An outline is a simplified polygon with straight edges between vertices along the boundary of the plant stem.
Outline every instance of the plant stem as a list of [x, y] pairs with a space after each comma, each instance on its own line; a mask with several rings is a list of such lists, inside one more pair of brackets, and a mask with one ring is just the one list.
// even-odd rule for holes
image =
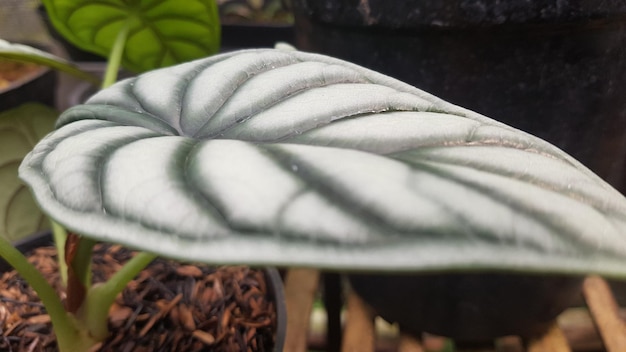
[[121, 61], [129, 32], [130, 28], [130, 20], [127, 20], [123, 25], [117, 35], [113, 46], [108, 59], [107, 67], [104, 79], [101, 88], [106, 88], [110, 86], [117, 81], [117, 76], [121, 65]]
[[65, 288], [67, 286], [67, 266], [65, 260], [65, 245], [67, 237], [67, 232], [63, 226], [52, 220], [51, 219], [52, 231], [54, 240], [57, 251], [58, 262], [59, 270], [62, 282]]
[[28, 262], [27, 258], [21, 253], [6, 239], [0, 236], [0, 257], [4, 258], [30, 285], [37, 293], [49, 315], [55, 331], [57, 338], [60, 347], [64, 346], [61, 350], [71, 351], [69, 345], [73, 346], [73, 342], [80, 333], [70, 315], [66, 312], [60, 299], [52, 286], [47, 282], [43, 276], [32, 264]]
[[65, 307], [67, 311], [74, 314], [83, 306], [88, 289], [91, 285], [91, 261], [93, 246], [97, 243], [93, 240], [76, 234], [69, 234], [66, 243], [66, 255], [64, 259], [68, 267], [68, 281], [66, 289], [67, 297], [65, 303]]
[[75, 256], [72, 262], [72, 266], [76, 275], [82, 284], [86, 287], [90, 287], [92, 274], [91, 267], [92, 254], [96, 241], [92, 239], [87, 237], [81, 236], [77, 251]]
[[84, 306], [78, 314], [82, 321], [86, 321], [89, 330], [96, 339], [104, 339], [108, 333], [107, 323], [110, 308], [113, 304], [117, 295], [126, 287], [129, 282], [147, 266], [150, 262], [156, 258], [155, 254], [144, 252], [140, 252], [131, 259], [105, 283], [92, 286], [88, 291]]

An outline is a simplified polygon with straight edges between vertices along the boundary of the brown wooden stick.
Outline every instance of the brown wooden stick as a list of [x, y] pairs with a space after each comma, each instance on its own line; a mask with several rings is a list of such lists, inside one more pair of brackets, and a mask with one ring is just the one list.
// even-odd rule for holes
[[307, 352], [307, 341], [308, 329], [312, 307], [319, 281], [320, 274], [318, 270], [308, 269], [290, 269], [287, 273], [285, 280], [285, 296], [288, 319], [287, 320], [286, 336], [283, 351]]
[[586, 278], [583, 284], [583, 293], [588, 306], [604, 343], [605, 347], [608, 352], [619, 352], [626, 351], [626, 326], [618, 314], [618, 306], [607, 282], [603, 279], [597, 276], [591, 276]]
[[347, 300], [347, 319], [345, 325], [342, 346], [342, 352], [373, 352], [375, 347], [374, 315], [371, 309], [354, 292], [349, 292]]
[[537, 339], [531, 340], [529, 344], [528, 352], [572, 352], [565, 337], [562, 331], [555, 321], [547, 333], [541, 337]]

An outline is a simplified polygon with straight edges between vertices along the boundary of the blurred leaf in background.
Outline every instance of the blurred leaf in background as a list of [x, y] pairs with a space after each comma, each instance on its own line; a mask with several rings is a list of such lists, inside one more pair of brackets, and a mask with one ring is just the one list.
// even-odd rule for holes
[[12, 241], [32, 234], [38, 231], [49, 228], [46, 218], [36, 204], [26, 186], [19, 180], [17, 170], [23, 158], [34, 146], [37, 142], [53, 129], [58, 113], [49, 107], [39, 104], [31, 103], [0, 113], [0, 162], [0, 214], [0, 235]]
[[43, 0], [48, 15], [55, 28], [68, 40], [81, 49], [107, 57], [116, 43], [125, 42], [122, 64], [125, 68], [137, 72], [143, 72], [156, 68], [168, 66], [207, 56], [218, 52], [220, 44], [220, 24], [217, 6], [214, 0], [187, 0], [183, 2], [176, 0], [149, 0], [137, 1], [105, 0], [96, 2], [85, 0]]

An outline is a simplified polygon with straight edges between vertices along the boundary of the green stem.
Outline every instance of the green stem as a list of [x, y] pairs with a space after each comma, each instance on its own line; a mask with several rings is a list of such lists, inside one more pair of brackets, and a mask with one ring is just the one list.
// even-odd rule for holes
[[51, 221], [53, 236], [57, 252], [59, 270], [64, 287], [67, 287], [67, 266], [65, 260], [65, 245], [67, 237], [67, 232], [64, 227], [52, 220]]
[[70, 315], [66, 312], [62, 303], [59, 297], [52, 286], [47, 282], [43, 276], [32, 264], [28, 262], [27, 258], [21, 253], [6, 239], [0, 236], [0, 256], [6, 260], [30, 285], [37, 293], [48, 313], [51, 319], [59, 345], [63, 351], [70, 351], [70, 345], [72, 345], [80, 333]]
[[118, 33], [111, 51], [108, 60], [107, 67], [104, 79], [101, 88], [106, 88], [110, 86], [116, 82], [118, 73], [121, 66], [121, 61], [128, 36], [130, 28], [130, 22], [128, 19], [122, 27]]
[[140, 252], [131, 259], [105, 283], [92, 286], [88, 292], [84, 307], [78, 314], [82, 321], [86, 321], [90, 332], [97, 339], [104, 339], [108, 334], [108, 330], [107, 326], [109, 311], [116, 298], [133, 278], [139, 274], [150, 262], [156, 258], [155, 254], [144, 252]]

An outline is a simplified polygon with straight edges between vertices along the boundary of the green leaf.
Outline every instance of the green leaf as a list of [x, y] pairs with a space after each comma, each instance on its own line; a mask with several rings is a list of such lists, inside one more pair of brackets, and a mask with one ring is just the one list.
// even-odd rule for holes
[[98, 1], [84, 0], [44, 0], [43, 2], [53, 25], [63, 36], [75, 45], [85, 50], [108, 57], [117, 35], [125, 26], [129, 26], [129, 35], [122, 60], [123, 66], [133, 71], [140, 72], [155, 68], [168, 66], [213, 54], [218, 51], [220, 38], [220, 24], [215, 0], [186, 0], [182, 2], [178, 0], [102, 0]]
[[100, 80], [95, 76], [81, 70], [73, 64], [62, 58], [32, 47], [26, 45], [7, 42], [7, 41], [0, 39], [0, 58], [24, 62], [28, 62], [52, 68], [69, 74], [92, 83], [99, 85]]
[[17, 108], [0, 113], [0, 235], [10, 240], [15, 240], [32, 234], [40, 230], [47, 229], [49, 225], [44, 215], [39, 209], [25, 185], [18, 179], [18, 168], [24, 156], [34, 147], [37, 142], [53, 129], [58, 113], [50, 108], [43, 105], [31, 103], [23, 105]]
[[506, 270], [540, 272], [595, 273], [626, 277], [626, 199], [580, 163], [547, 142], [447, 102], [387, 76], [333, 58], [294, 51], [252, 50], [227, 54], [152, 72], [119, 83], [63, 114], [57, 130], [38, 145], [21, 166], [20, 175], [32, 188], [44, 210], [68, 228], [100, 240], [117, 242], [172, 257], [216, 263], [305, 266], [352, 270], [411, 271], [456, 270]]

